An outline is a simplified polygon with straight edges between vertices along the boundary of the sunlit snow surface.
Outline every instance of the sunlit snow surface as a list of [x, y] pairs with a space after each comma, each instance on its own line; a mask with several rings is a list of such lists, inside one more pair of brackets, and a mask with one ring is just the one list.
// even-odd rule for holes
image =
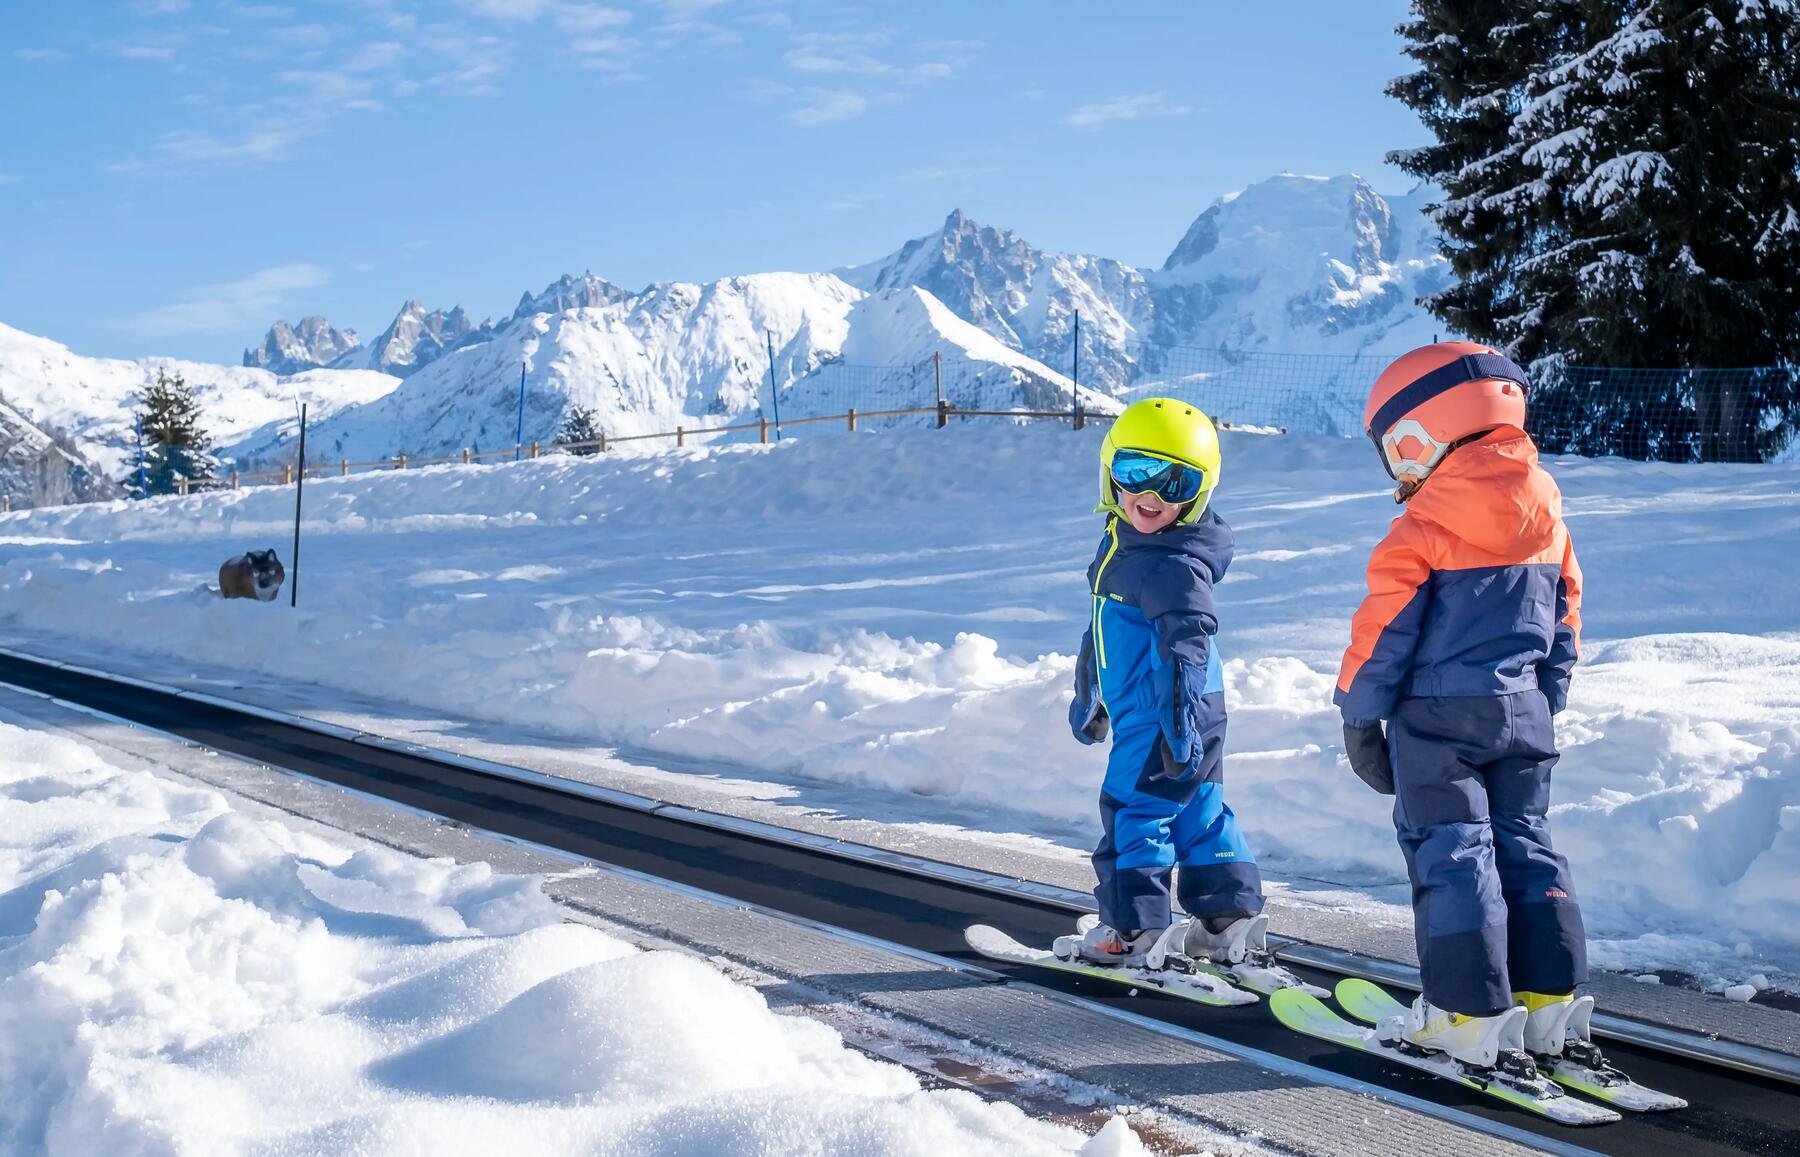
[[562, 923], [531, 878], [345, 845], [232, 811], [220, 793], [110, 764], [75, 741], [0, 724], [0, 1089], [0, 1153], [499, 1153], [624, 1155], [1058, 1153], [1128, 1156], [1144, 1150], [1121, 1122], [1091, 1138], [960, 1091], [925, 1091], [908, 1071], [852, 1051], [825, 1025], [772, 1013], [759, 994], [685, 955], [643, 952], [588, 927]]
[[[906, 798], [905, 817], [1087, 842], [1104, 755], [1069, 739], [1063, 712], [1087, 605], [1082, 576], [1102, 526], [1093, 513], [1099, 432], [970, 424], [945, 430], [821, 434], [799, 442], [309, 481], [301, 608], [222, 602], [199, 590], [229, 553], [273, 546], [288, 555], [291, 488], [0, 517], [0, 621], [125, 649], [234, 667], [715, 767], [865, 786], [871, 816]], [[1571, 857], [1600, 962], [1637, 971], [1672, 966], [1734, 977], [1800, 965], [1800, 611], [1792, 560], [1800, 555], [1800, 466], [1680, 466], [1553, 460], [1587, 579], [1585, 648], [1559, 734], [1566, 752], [1554, 782], [1556, 844]], [[1238, 530], [1239, 556], [1219, 594], [1231, 718], [1227, 788], [1258, 852], [1273, 870], [1343, 880], [1402, 879], [1387, 806], [1346, 770], [1331, 689], [1368, 552], [1396, 510], [1367, 443], [1228, 434], [1218, 508]]]

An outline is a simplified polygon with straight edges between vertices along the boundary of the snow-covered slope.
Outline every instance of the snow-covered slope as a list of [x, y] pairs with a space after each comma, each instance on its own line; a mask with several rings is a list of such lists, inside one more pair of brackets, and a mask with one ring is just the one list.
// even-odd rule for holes
[[299, 400], [310, 404], [310, 417], [326, 416], [352, 404], [370, 401], [394, 389], [400, 381], [388, 375], [364, 371], [316, 370], [283, 378], [265, 370], [152, 357], [134, 361], [82, 357], [61, 344], [0, 325], [0, 397], [31, 420], [63, 430], [112, 477], [121, 476], [134, 443], [133, 420], [134, 395], [160, 371], [183, 377], [195, 390], [209, 431], [220, 446], [228, 445], [267, 423], [291, 420]]
[[[1068, 380], [960, 319], [928, 294], [912, 288], [866, 294], [832, 275], [778, 273], [726, 279], [708, 284], [670, 283], [600, 306], [527, 316], [503, 326], [492, 339], [445, 355], [375, 402], [341, 411], [309, 433], [309, 453], [367, 461], [401, 452], [423, 457], [510, 447], [518, 429], [520, 369], [525, 366], [524, 440], [549, 443], [572, 405], [593, 409], [607, 435], [617, 437], [776, 416], [769, 394], [769, 334], [775, 334], [775, 374], [786, 418], [930, 404], [935, 396], [928, 360], [935, 352], [944, 356], [946, 396], [964, 408], [1068, 408], [1072, 397]], [[289, 431], [262, 431], [235, 449], [248, 458], [268, 457], [283, 445]], [[1106, 396], [1089, 395], [1090, 410], [1114, 405]]]
[[[195, 593], [224, 556], [291, 534], [292, 490], [276, 487], [0, 516], [0, 628], [56, 632], [53, 652], [139, 673], [211, 663], [267, 678], [276, 702], [292, 682], [395, 700], [585, 745], [621, 744], [671, 763], [780, 782], [757, 790], [792, 805], [1052, 839], [1072, 851], [1092, 846], [1103, 754], [1068, 737], [1069, 684], [1089, 608], [1083, 576], [1102, 528], [1092, 511], [1100, 430], [987, 422], [743, 445], [335, 477], [307, 486], [305, 572], [299, 611]], [[1795, 629], [1800, 467], [1693, 466], [1553, 459], [1585, 570], [1582, 662], [1557, 730], [1555, 845], [1571, 858], [1598, 960], [1640, 971], [1675, 963], [1740, 979], [1800, 963], [1800, 635]], [[1258, 854], [1272, 874], [1393, 885], [1376, 893], [1402, 906], [1407, 893], [1386, 799], [1366, 790], [1343, 763], [1341, 721], [1330, 697], [1369, 552], [1394, 515], [1390, 488], [1365, 440], [1227, 435], [1219, 509], [1237, 530], [1238, 557], [1217, 592], [1229, 709], [1228, 792]], [[1681, 545], [1706, 551], [1708, 566], [1695, 569]]]
[[97, 464], [88, 459], [74, 443], [40, 427], [0, 399], [0, 490], [14, 510], [118, 497], [121, 489]]

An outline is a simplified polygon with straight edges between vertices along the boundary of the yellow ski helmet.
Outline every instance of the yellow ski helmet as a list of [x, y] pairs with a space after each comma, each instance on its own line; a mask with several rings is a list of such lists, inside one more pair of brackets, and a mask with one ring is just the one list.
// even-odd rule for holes
[[1177, 524], [1192, 523], [1202, 515], [1220, 478], [1222, 457], [1214, 423], [1197, 407], [1174, 398], [1156, 397], [1133, 402], [1114, 421], [1102, 444], [1098, 474], [1100, 501], [1097, 511], [1123, 517], [1112, 475], [1115, 453], [1123, 449], [1139, 450], [1198, 469], [1204, 475], [1201, 489]]

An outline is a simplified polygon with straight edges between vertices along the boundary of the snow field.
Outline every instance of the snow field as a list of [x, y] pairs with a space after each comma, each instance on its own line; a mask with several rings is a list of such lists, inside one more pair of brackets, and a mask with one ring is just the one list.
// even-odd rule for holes
[[[292, 491], [251, 490], [142, 504], [68, 508], [0, 518], [0, 620], [128, 649], [289, 678], [716, 768], [867, 786], [867, 816], [902, 813], [985, 832], [1023, 832], [1086, 845], [1104, 756], [1067, 738], [1064, 708], [1087, 605], [1082, 576], [1102, 526], [1093, 514], [1099, 432], [989, 424], [663, 453], [432, 470], [309, 482], [301, 610], [221, 602], [198, 589], [228, 554], [289, 543]], [[1790, 560], [1800, 539], [1800, 468], [1674, 465], [1553, 460], [1587, 579], [1583, 660], [1559, 734], [1566, 753], [1556, 775], [1555, 838], [1573, 862], [1598, 962], [1635, 971], [1677, 966], [1725, 981], [1800, 967], [1800, 901], [1784, 883], [1800, 871], [1800, 632]], [[1226, 782], [1255, 849], [1271, 869], [1362, 882], [1404, 879], [1387, 805], [1347, 772], [1331, 690], [1367, 555], [1395, 510], [1374, 455], [1359, 442], [1228, 434], [1218, 507], [1239, 533], [1239, 555], [1219, 592], [1231, 722]]]
[[236, 813], [221, 793], [110, 765], [91, 749], [62, 737], [0, 724], [0, 1087], [0, 1151], [19, 1153], [370, 1153], [807, 1154], [1077, 1153], [1124, 1157], [1144, 1150], [1121, 1120], [1091, 1138], [959, 1091], [925, 1091], [908, 1071], [848, 1049], [831, 1028], [771, 1011], [760, 994], [681, 954], [641, 951], [586, 926], [562, 923], [533, 878], [496, 875], [484, 865], [420, 860], [376, 848], [349, 849], [319, 835]]

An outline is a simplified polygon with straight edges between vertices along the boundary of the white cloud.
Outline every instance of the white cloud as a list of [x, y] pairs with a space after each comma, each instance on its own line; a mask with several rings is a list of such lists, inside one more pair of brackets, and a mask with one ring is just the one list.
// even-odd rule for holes
[[915, 170], [900, 174], [895, 180], [908, 183], [924, 183], [965, 181], [980, 176], [999, 172], [1001, 168], [997, 163], [984, 165], [955, 168], [936, 166]]
[[810, 88], [798, 93], [798, 102], [786, 116], [791, 122], [806, 127], [813, 127], [851, 120], [863, 114], [870, 106], [872, 99], [854, 91]]
[[553, 21], [560, 30], [573, 33], [594, 33], [603, 29], [621, 26], [630, 23], [634, 17], [628, 10], [591, 4], [564, 4], [557, 7], [553, 13]]
[[20, 183], [21, 179], [17, 175], [0, 171], [0, 186], [10, 185]]
[[128, 6], [137, 15], [147, 17], [177, 15], [186, 12], [191, 6], [191, 0], [133, 0]]
[[[251, 127], [235, 138], [225, 138], [209, 133], [192, 130], [181, 130], [165, 134], [155, 146], [168, 157], [178, 161], [208, 164], [247, 163], [265, 163], [285, 159], [292, 145], [308, 134], [298, 123], [271, 122]], [[145, 168], [141, 164], [130, 168]]]
[[1082, 129], [1096, 129], [1110, 122], [1148, 117], [1176, 117], [1189, 115], [1193, 110], [1190, 106], [1171, 103], [1163, 93], [1151, 93], [1122, 96], [1098, 103], [1081, 106], [1062, 118], [1063, 124]]
[[123, 59], [168, 62], [174, 59], [177, 49], [185, 44], [186, 37], [159, 34], [145, 36], [115, 45], [114, 53]]
[[877, 33], [804, 33], [794, 38], [794, 45], [785, 56], [786, 64], [795, 71], [873, 76], [891, 74], [895, 68], [872, 54], [886, 40], [885, 35]]
[[344, 70], [350, 72], [368, 72], [385, 70], [396, 66], [406, 58], [407, 51], [404, 45], [396, 42], [388, 41], [365, 45], [355, 51], [343, 64]]
[[64, 61], [68, 59], [69, 54], [62, 50], [50, 48], [20, 48], [14, 50], [13, 54], [17, 59], [28, 62], [47, 63], [52, 63]]
[[515, 21], [528, 22], [536, 20], [550, 5], [549, 0], [465, 0], [466, 6], [476, 14], [503, 21]]
[[193, 288], [181, 301], [127, 319], [122, 326], [143, 337], [164, 337], [225, 332], [265, 324], [269, 316], [277, 312], [285, 298], [294, 291], [314, 288], [329, 279], [325, 269], [305, 262], [266, 268], [237, 281]]

